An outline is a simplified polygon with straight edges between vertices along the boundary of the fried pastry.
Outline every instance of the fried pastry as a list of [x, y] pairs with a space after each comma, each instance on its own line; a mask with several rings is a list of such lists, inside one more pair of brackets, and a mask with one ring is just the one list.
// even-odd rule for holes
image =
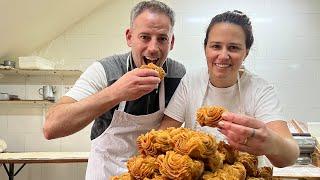
[[203, 159], [205, 165], [205, 169], [207, 169], [211, 171], [212, 172], [214, 172], [219, 169], [223, 167], [223, 161], [224, 155], [217, 151], [216, 152], [216, 153], [209, 157], [205, 159]]
[[202, 177], [203, 180], [245, 180], [246, 176], [246, 170], [244, 166], [240, 163], [236, 162], [234, 165], [224, 164], [222, 169], [219, 169], [213, 173], [214, 172], [205, 172], [203, 176]]
[[127, 165], [128, 170], [131, 175], [135, 178], [140, 180], [148, 177], [152, 177], [154, 173], [158, 170], [158, 167], [156, 163], [156, 159], [155, 158], [151, 156], [147, 156], [145, 157], [140, 155], [140, 156], [133, 157], [128, 160]]
[[198, 179], [201, 175], [204, 169], [204, 165], [202, 161], [193, 160], [188, 156], [179, 154], [173, 151], [169, 151], [164, 155], [159, 155], [157, 159], [157, 162], [159, 166], [159, 170], [162, 175], [166, 177], [171, 179], [182, 180], [189, 180]]
[[133, 176], [132, 177], [128, 171], [127, 173], [125, 173], [119, 176], [116, 176], [110, 177], [110, 180], [135, 180], [135, 178]]
[[188, 155], [192, 158], [197, 159], [206, 158], [211, 156], [216, 153], [217, 147], [216, 139], [209, 135], [202, 132], [190, 131], [192, 130], [186, 131], [182, 130], [182, 132], [171, 137], [174, 145], [174, 150], [178, 153], [182, 154], [183, 155]]
[[266, 167], [260, 167], [258, 170], [257, 177], [264, 178], [266, 180], [272, 180], [272, 172], [273, 174], [272, 169], [271, 167], [264, 166]]
[[223, 156], [223, 158], [224, 162], [225, 162], [229, 164], [234, 164], [234, 162], [235, 162], [238, 155], [238, 151], [233, 148], [229, 145], [224, 142], [225, 141], [220, 141], [218, 144], [218, 150]]
[[226, 109], [220, 106], [204, 106], [206, 107], [202, 107], [197, 110], [196, 115], [197, 120], [201, 126], [205, 126], [216, 127], [218, 126], [218, 122], [222, 120], [222, 116], [221, 118], [222, 113], [226, 111]]
[[167, 150], [168, 151], [172, 150], [173, 146], [172, 148], [170, 133], [169, 135], [168, 131], [162, 130], [155, 131], [154, 129], [149, 132], [143, 135], [141, 135], [137, 138], [137, 142], [138, 150], [142, 155], [150, 155], [155, 157], [160, 154], [164, 154]]
[[163, 79], [164, 78], [166, 74], [164, 70], [162, 70], [164, 69], [152, 63], [147, 64], [149, 65], [143, 65], [139, 68], [144, 69], [144, 68], [148, 69], [152, 69], [157, 71], [159, 75], [159, 77], [162, 81]]
[[258, 172], [258, 167], [257, 169], [258, 163], [258, 158], [254, 155], [252, 155], [246, 152], [239, 152], [239, 154], [236, 161], [242, 163], [244, 166], [246, 170], [248, 176], [252, 177], [256, 177]]
[[272, 180], [272, 169], [268, 167], [257, 168], [259, 159], [255, 156], [245, 152], [241, 152], [234, 149], [229, 145], [222, 141], [218, 143], [214, 137], [202, 132], [195, 131], [187, 128], [174, 128], [172, 127], [165, 130], [154, 130], [142, 135], [137, 138], [137, 144], [140, 155], [130, 158], [127, 163], [128, 172], [119, 176], [110, 177], [113, 180], [169, 180], [173, 179], [178, 180], [196, 180], [201, 178], [205, 180], [244, 180], [245, 178], [253, 180], [263, 179], [268, 180]]

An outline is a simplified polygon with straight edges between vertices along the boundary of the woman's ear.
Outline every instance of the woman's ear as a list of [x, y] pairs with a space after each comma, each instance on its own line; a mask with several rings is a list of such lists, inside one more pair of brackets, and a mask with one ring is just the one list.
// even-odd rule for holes
[[246, 55], [245, 57], [246, 59], [249, 54], [250, 49], [246, 49]]

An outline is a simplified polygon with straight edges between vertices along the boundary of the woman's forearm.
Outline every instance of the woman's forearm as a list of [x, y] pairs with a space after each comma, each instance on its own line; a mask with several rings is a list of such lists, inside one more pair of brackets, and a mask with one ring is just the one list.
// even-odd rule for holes
[[273, 153], [269, 155], [266, 155], [267, 157], [274, 166], [279, 167], [283, 167], [293, 165], [298, 157], [300, 153], [300, 151], [297, 143], [294, 139], [290, 138], [284, 138], [278, 135], [275, 135], [274, 140], [273, 149], [272, 151]]

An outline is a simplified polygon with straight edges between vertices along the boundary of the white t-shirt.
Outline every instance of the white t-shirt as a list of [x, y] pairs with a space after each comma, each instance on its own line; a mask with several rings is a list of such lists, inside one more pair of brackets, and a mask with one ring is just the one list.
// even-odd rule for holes
[[65, 96], [69, 96], [78, 101], [96, 93], [108, 86], [107, 80], [106, 73], [101, 63], [98, 62], [94, 62], [93, 64], [89, 66], [76, 82], [72, 88], [65, 94]]
[[[180, 122], [185, 123], [185, 127], [190, 128], [195, 128], [196, 112], [199, 107], [206, 105], [219, 105], [225, 107], [228, 111], [236, 113], [243, 113], [249, 116], [254, 117], [266, 123], [276, 120], [285, 120], [282, 109], [273, 86], [261, 78], [245, 70], [240, 79], [240, 94], [238, 83], [228, 88], [217, 88], [209, 83], [209, 77], [207, 67], [195, 72], [187, 73], [183, 78], [166, 109], [164, 113], [168, 116]], [[205, 127], [200, 129], [210, 133], [214, 133], [217, 137], [218, 130], [211, 128]]]

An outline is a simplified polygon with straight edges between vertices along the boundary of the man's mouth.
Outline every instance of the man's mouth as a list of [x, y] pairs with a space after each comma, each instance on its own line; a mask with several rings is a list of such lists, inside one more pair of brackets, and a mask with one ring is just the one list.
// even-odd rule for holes
[[160, 58], [155, 58], [143, 56], [144, 63], [146, 64], [146, 65], [150, 63], [157, 64], [157, 62], [158, 62]]

